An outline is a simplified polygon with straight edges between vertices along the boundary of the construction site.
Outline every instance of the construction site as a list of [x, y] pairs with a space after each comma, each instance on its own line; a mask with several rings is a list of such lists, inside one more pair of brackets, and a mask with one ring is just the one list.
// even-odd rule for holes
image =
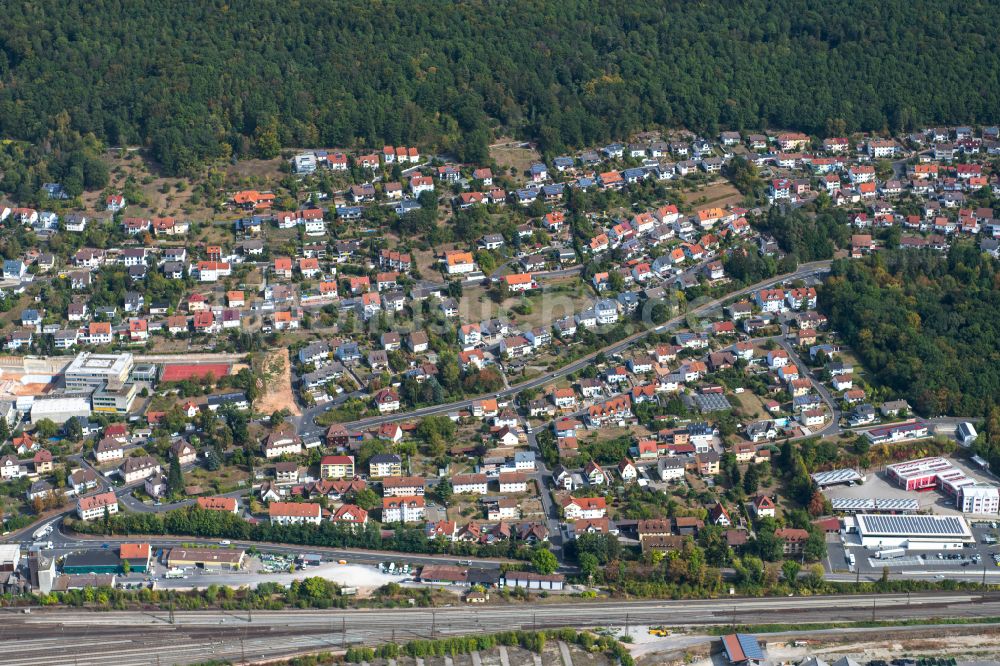
[[42, 396], [52, 391], [61, 375], [73, 360], [73, 357], [26, 357], [5, 355], [0, 357], [0, 401], [15, 401], [19, 398]]

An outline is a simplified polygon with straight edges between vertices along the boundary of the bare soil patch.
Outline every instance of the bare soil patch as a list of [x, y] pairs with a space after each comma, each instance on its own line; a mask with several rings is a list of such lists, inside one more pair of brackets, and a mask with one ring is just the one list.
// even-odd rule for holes
[[282, 364], [282, 368], [266, 387], [266, 391], [263, 397], [258, 401], [257, 408], [261, 413], [269, 413], [283, 408], [293, 415], [300, 415], [301, 412], [295, 401], [291, 381], [291, 375], [289, 353], [287, 347], [269, 354], [267, 361], [269, 365], [278, 359]]

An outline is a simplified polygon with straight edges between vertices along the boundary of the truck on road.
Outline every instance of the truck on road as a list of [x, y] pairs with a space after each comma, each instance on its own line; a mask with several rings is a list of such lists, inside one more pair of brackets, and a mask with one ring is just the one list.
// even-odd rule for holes
[[32, 538], [37, 541], [51, 534], [53, 530], [53, 525], [54, 524], [50, 523], [43, 526], [38, 529], [33, 533]]

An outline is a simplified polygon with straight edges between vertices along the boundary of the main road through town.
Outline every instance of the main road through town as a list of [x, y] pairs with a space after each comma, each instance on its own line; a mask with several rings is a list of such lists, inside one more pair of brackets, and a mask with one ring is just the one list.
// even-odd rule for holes
[[206, 611], [95, 612], [36, 608], [29, 615], [8, 608], [0, 621], [6, 666], [121, 666], [189, 664], [215, 659], [243, 663], [309, 651], [336, 650], [353, 645], [472, 634], [531, 628], [666, 625], [693, 625], [778, 622], [800, 623], [851, 620], [958, 617], [965, 618], [1000, 616], [1000, 597], [983, 597], [969, 592], [907, 595], [810, 597], [676, 601], [601, 601], [471, 608], [458, 605], [434, 609], [302, 610], [246, 612]]
[[[715, 299], [704, 302], [677, 315], [658, 326], [646, 328], [620, 341], [563, 366], [555, 371], [518, 384], [513, 384], [497, 393], [474, 397], [460, 401], [431, 406], [407, 412], [394, 413], [367, 418], [345, 424], [352, 428], [361, 429], [375, 427], [387, 423], [468, 409], [476, 400], [497, 396], [515, 395], [522, 391], [542, 386], [559, 378], [581, 370], [592, 363], [595, 357], [601, 353], [608, 355], [620, 353], [654, 333], [658, 334], [672, 330], [692, 316], [704, 314], [721, 306], [726, 303], [747, 295], [759, 289], [787, 281], [813, 277], [828, 271], [832, 261], [825, 260], [800, 265], [796, 271], [753, 284]], [[298, 426], [299, 432], [309, 434], [317, 433], [322, 427], [315, 423], [315, 418], [330, 406], [319, 406], [304, 410], [302, 416], [288, 419]]]

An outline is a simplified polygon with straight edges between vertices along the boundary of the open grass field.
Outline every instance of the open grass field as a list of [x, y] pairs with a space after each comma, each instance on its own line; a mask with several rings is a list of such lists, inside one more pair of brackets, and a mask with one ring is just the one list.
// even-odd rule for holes
[[[523, 296], [519, 295], [508, 298], [498, 305], [488, 298], [484, 298], [482, 306], [477, 303], [476, 308], [489, 306], [509, 314], [510, 322], [524, 330], [540, 326], [549, 326], [559, 319], [586, 309], [595, 299], [594, 295], [576, 274], [569, 276], [545, 280], [542, 289]], [[513, 309], [524, 301], [530, 305], [530, 310], [522, 314]], [[480, 293], [478, 288], [466, 290], [466, 294], [475, 298]]]
[[540, 161], [541, 157], [537, 150], [528, 144], [512, 139], [502, 138], [497, 142], [489, 147], [490, 156], [500, 168], [510, 173], [510, 169], [514, 169], [517, 173], [512, 176], [519, 184], [526, 181], [525, 173], [532, 163]]
[[730, 400], [738, 404], [740, 408], [749, 418], [756, 419], [768, 418], [768, 414], [763, 405], [761, 399], [750, 391], [746, 391], [741, 394], [733, 394], [727, 396]]
[[415, 267], [425, 281], [442, 282], [443, 278], [438, 268], [439, 262], [433, 250], [415, 250], [411, 252]]
[[218, 493], [230, 492], [246, 485], [250, 478], [249, 472], [245, 469], [233, 466], [227, 466], [215, 471], [209, 471], [201, 467], [195, 467], [186, 473], [184, 477], [184, 485], [199, 485], [203, 490]]
[[286, 163], [283, 158], [279, 157], [270, 160], [252, 159], [240, 160], [234, 164], [229, 164], [225, 170], [227, 185], [235, 187], [257, 187], [261, 185], [267, 186], [274, 184], [284, 176], [280, 168]]
[[742, 203], [743, 195], [727, 180], [720, 179], [695, 192], [684, 192], [683, 196], [686, 203], [692, 206], [694, 211], [717, 207], [724, 208]]

